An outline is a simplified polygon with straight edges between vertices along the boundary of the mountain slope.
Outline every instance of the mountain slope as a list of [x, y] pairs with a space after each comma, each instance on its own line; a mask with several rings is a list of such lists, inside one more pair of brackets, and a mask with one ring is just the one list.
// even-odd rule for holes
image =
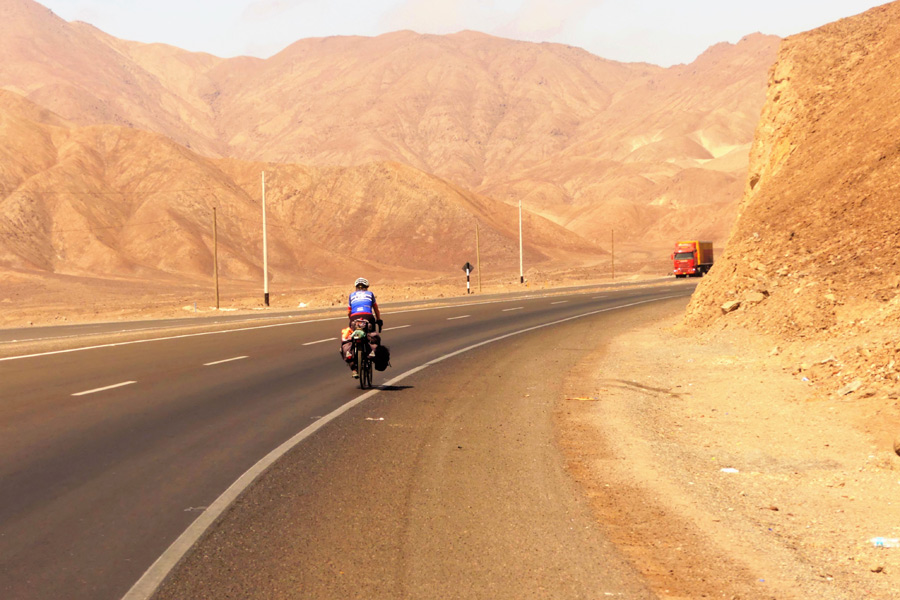
[[[518, 214], [513, 208], [460, 189], [433, 176], [397, 163], [374, 163], [353, 167], [321, 168], [206, 159], [159, 135], [113, 126], [72, 127], [7, 91], [0, 94], [0, 191], [0, 267], [74, 275], [136, 277], [150, 280], [169, 277], [206, 278], [212, 269], [212, 208], [217, 207], [221, 275], [234, 279], [262, 278], [260, 172], [267, 170], [270, 268], [273, 278], [308, 283], [329, 283], [346, 280], [361, 268], [384, 277], [427, 277], [455, 271], [473, 256], [475, 222], [480, 222], [483, 262], [512, 272], [518, 263]], [[589, 243], [538, 216], [527, 215], [527, 258], [532, 265], [562, 257], [587, 259], [600, 252]]]
[[116, 47], [120, 43], [89, 26], [68, 23], [32, 0], [0, 0], [0, 53], [4, 58], [0, 63], [0, 87], [16, 92], [78, 124], [110, 124], [143, 128], [161, 133], [180, 143], [193, 146], [204, 152], [216, 153], [215, 135], [208, 107], [180, 96]]
[[[789, 339], [824, 342], [819, 373], [834, 373], [845, 382], [862, 371], [867, 382], [896, 381], [897, 335], [900, 319], [900, 219], [896, 202], [900, 191], [900, 103], [896, 91], [900, 85], [900, 3], [895, 2], [786, 40], [770, 75], [767, 100], [754, 142], [748, 182], [727, 250], [693, 297], [686, 321], [692, 326], [741, 324]], [[723, 315], [721, 305], [732, 300], [742, 303], [736, 311]]]
[[[443, 37], [402, 31], [373, 38], [349, 37], [301, 40], [269, 59], [223, 59], [157, 44], [121, 41], [82, 23], [66, 23], [31, 0], [0, 0], [0, 86], [24, 95], [78, 124], [124, 124], [160, 133], [204, 155], [258, 161], [350, 166], [382, 161], [399, 162], [433, 174], [460, 187], [528, 208], [586, 237], [605, 237], [613, 227], [636, 244], [667, 248], [672, 237], [696, 236], [696, 223], [719, 224], [731, 219], [746, 170], [746, 155], [764, 95], [766, 70], [773, 60], [778, 38], [752, 34], [737, 44], [715, 45], [691, 64], [668, 68], [608, 61], [573, 47], [512, 41], [469, 31]], [[716, 225], [704, 227], [717, 242], [724, 240], [726, 229]]]

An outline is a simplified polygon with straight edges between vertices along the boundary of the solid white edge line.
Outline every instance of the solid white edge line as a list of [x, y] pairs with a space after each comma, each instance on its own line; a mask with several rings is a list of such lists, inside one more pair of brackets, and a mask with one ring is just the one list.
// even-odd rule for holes
[[211, 366], [231, 362], [248, 358], [248, 356], [241, 356], [237, 357], [208, 363], [204, 363], [203, 367], [204, 366]]
[[135, 381], [128, 381], [104, 387], [71, 394], [73, 396], [82, 396], [100, 392], [109, 390], [133, 384], [138, 383]]
[[88, 350], [117, 347], [138, 344], [162, 341], [166, 341], [196, 337], [216, 335], [238, 332], [272, 328], [335, 320], [342, 320], [342, 318], [327, 318], [323, 319], [264, 325], [252, 327], [247, 327], [218, 331], [176, 335], [142, 340], [135, 340], [75, 348], [24, 355], [10, 357], [0, 358], [0, 362], [77, 352]]
[[464, 315], [462, 316], [452, 317], [445, 319], [449, 321], [452, 320], [456, 320], [461, 319], [468, 318], [472, 315]]
[[[161, 337], [115, 343], [95, 345], [54, 351], [0, 358], [0, 362], [97, 349], [108, 348], [128, 345], [211, 335], [223, 334], [294, 325], [301, 325], [311, 323], [346, 320], [345, 316], [306, 320], [293, 322], [244, 327], [212, 332], [204, 332]], [[510, 300], [490, 300], [479, 302], [401, 310], [384, 314], [402, 314], [412, 312], [419, 312], [463, 307], [521, 301], [521, 299], [512, 299]], [[49, 338], [33, 338], [25, 340], [14, 340], [18, 342], [31, 342], [52, 341], [83, 337], [80, 335]], [[129, 329], [109, 332], [110, 335], [154, 330], [159, 328]], [[212, 324], [222, 324], [217, 321]], [[293, 318], [292, 315], [284, 318]]]
[[307, 343], [301, 344], [304, 346], [308, 346], [337, 340], [339, 338], [335, 337], [331, 337], [333, 338], [329, 338]]
[[[236, 328], [219, 331], [178, 335], [89, 346], [0, 358], [0, 362], [31, 358], [90, 350], [178, 339], [231, 333], [320, 322], [344, 320], [346, 317], [341, 316], [292, 322]], [[474, 306], [514, 302], [520, 302], [524, 300], [534, 300], [547, 297], [546, 294], [541, 296], [495, 300], [488, 300], [477, 302], [400, 310], [384, 314], [400, 314]], [[51, 341], [80, 336], [64, 336], [56, 338], [34, 338], [25, 341]], [[133, 330], [121, 330], [109, 333], [127, 333], [150, 330], [155, 328], [145, 328]]]
[[[45, 338], [32, 338], [9, 340], [12, 343], [23, 343], [47, 341], [54, 341], [70, 339], [82, 337], [86, 335], [95, 335], [98, 333], [94, 331], [85, 332], [85, 333]], [[117, 330], [110, 332], [110, 334], [123, 333], [137, 333], [147, 331], [151, 331], [160, 329], [160, 327], [148, 327], [144, 328], [137, 328], [133, 329]]]
[[[304, 429], [265, 456], [243, 474], [204, 511], [169, 547], [148, 569], [124, 596], [121, 600], [149, 600], [172, 570], [206, 531], [249, 486], [260, 475], [286, 453], [334, 419], [378, 393], [381, 389], [374, 389], [353, 399]], [[389, 387], [435, 364], [486, 345], [525, 333], [605, 312], [685, 296], [674, 295], [613, 307], [609, 307], [516, 331], [472, 345], [437, 358], [403, 373], [385, 383], [382, 387]]]

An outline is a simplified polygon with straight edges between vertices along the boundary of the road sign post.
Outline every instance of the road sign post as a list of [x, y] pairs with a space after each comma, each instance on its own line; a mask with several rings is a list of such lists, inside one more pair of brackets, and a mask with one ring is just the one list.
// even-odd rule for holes
[[463, 267], [463, 269], [466, 273], [466, 280], [467, 294], [471, 294], [470, 279], [470, 274], [473, 269], [472, 265], [468, 261]]

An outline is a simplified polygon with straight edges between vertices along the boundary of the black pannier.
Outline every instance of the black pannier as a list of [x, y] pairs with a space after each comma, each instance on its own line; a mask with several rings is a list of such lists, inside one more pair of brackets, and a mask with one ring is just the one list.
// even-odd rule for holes
[[373, 361], [374, 368], [379, 371], [384, 371], [390, 364], [390, 352], [389, 348], [383, 345], [379, 345], [376, 349]]

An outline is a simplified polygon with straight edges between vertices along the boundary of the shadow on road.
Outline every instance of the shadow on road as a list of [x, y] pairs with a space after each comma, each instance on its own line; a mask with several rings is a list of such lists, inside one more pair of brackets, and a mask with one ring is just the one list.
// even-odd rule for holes
[[408, 389], [412, 389], [414, 386], [398, 385], [384, 385], [380, 386], [374, 386], [374, 389], [377, 389], [381, 391], [402, 391]]

